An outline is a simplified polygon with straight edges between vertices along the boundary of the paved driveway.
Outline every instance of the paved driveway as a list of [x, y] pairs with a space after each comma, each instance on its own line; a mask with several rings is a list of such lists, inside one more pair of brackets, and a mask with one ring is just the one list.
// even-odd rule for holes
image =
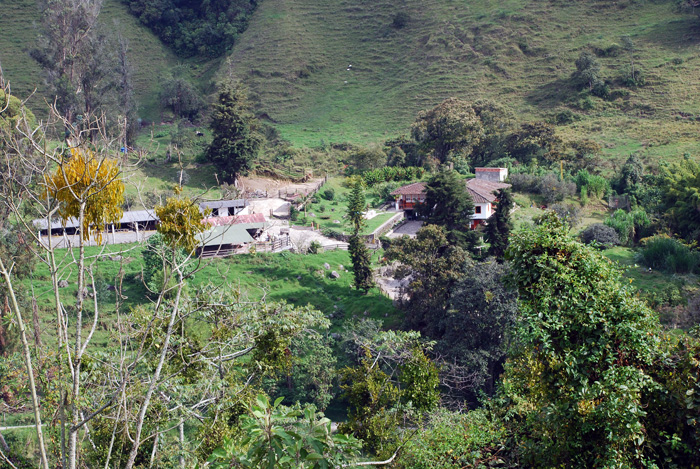
[[423, 223], [422, 221], [407, 221], [394, 229], [394, 230], [387, 234], [388, 238], [398, 238], [402, 236], [407, 235], [414, 238], [418, 230], [422, 227]]

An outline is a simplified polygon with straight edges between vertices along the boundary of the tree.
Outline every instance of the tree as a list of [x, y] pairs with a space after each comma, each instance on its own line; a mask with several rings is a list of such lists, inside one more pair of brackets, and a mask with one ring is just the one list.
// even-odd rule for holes
[[539, 121], [522, 124], [520, 130], [509, 135], [507, 144], [509, 153], [521, 163], [527, 164], [534, 160], [539, 163], [550, 164], [554, 162], [558, 162], [564, 158], [564, 145], [562, 140], [556, 133], [556, 128], [551, 124], [546, 122]]
[[204, 106], [204, 102], [198, 90], [184, 76], [176, 76], [165, 79], [162, 85], [160, 94], [161, 106], [170, 108], [176, 116], [192, 120], [197, 116], [200, 111]]
[[411, 132], [414, 139], [422, 148], [424, 152], [430, 153], [442, 163], [446, 162], [448, 157], [452, 154], [469, 155], [474, 147], [481, 141], [483, 134], [483, 126], [473, 107], [470, 103], [454, 98], [449, 98], [430, 110], [420, 112], [412, 127]]
[[476, 402], [479, 390], [485, 392], [489, 395], [493, 394], [504, 364], [508, 349], [512, 339], [512, 329], [518, 317], [517, 292], [506, 286], [507, 265], [496, 263], [491, 259], [484, 262], [467, 261], [463, 269], [463, 274], [452, 286], [445, 315], [439, 319], [441, 336], [428, 337], [437, 341], [436, 350], [441, 356], [445, 376], [442, 383], [449, 389], [452, 398], [461, 401], [466, 397], [472, 402]]
[[558, 219], [550, 213], [532, 230], [516, 234], [506, 255], [513, 267], [513, 279], [520, 295], [521, 320], [517, 325], [518, 347], [507, 368], [503, 388], [524, 426], [516, 432], [519, 446], [523, 452], [523, 464], [539, 466], [600, 467], [644, 465], [646, 461], [645, 396], [656, 387], [648, 371], [653, 365], [658, 344], [658, 325], [652, 312], [620, 280], [619, 272], [608, 260], [595, 251], [574, 240]]
[[683, 237], [697, 239], [700, 232], [700, 165], [690, 159], [686, 159], [680, 162], [661, 168], [662, 203], [665, 217], [672, 229]]
[[386, 258], [390, 261], [397, 261], [401, 264], [394, 277], [403, 279], [410, 276], [410, 282], [406, 291], [409, 300], [405, 303], [406, 314], [405, 319], [406, 327], [420, 331], [428, 337], [439, 337], [443, 335], [443, 325], [440, 320], [444, 315], [447, 308], [449, 295], [455, 283], [461, 278], [467, 255], [463, 249], [449, 242], [443, 227], [428, 224], [418, 231], [416, 238], [401, 237], [395, 240], [385, 252]]
[[366, 206], [362, 180], [358, 178], [352, 182], [352, 191], [348, 199], [348, 216], [353, 226], [353, 233], [350, 238], [349, 243], [349, 249], [351, 258], [353, 263], [354, 285], [359, 290], [363, 290], [366, 294], [374, 285], [374, 281], [372, 275], [370, 252], [360, 234], [361, 230], [365, 226], [364, 213]]
[[635, 190], [636, 186], [642, 183], [644, 175], [644, 170], [642, 162], [636, 154], [632, 154], [626, 161], [620, 171], [620, 174], [615, 179], [612, 185], [615, 190], [620, 194], [628, 193]]
[[51, 176], [46, 178], [45, 184], [48, 194], [60, 203], [59, 214], [64, 221], [72, 217], [79, 220], [81, 237], [86, 241], [94, 232], [98, 241], [101, 242], [101, 233], [107, 223], [118, 223], [123, 213], [122, 207], [124, 198], [124, 184], [120, 178], [120, 169], [116, 161], [96, 155], [90, 148], [70, 148], [68, 152], [70, 156], [63, 159], [56, 172]]
[[486, 242], [490, 244], [488, 253], [498, 259], [502, 259], [508, 246], [510, 232], [513, 227], [510, 214], [513, 204], [513, 198], [511, 192], [506, 189], [500, 189], [497, 194], [497, 205], [493, 215], [488, 220], [485, 233]]
[[[88, 123], [92, 117], [104, 113], [106, 118], [108, 108], [121, 107], [122, 117], [127, 119], [126, 126], [120, 121], [119, 126], [129, 128], [134, 125], [133, 103], [121, 99], [116, 93], [128, 91], [131, 85], [124, 86], [131, 78], [124, 68], [126, 55], [119, 51], [116, 60], [112, 51], [121, 49], [112, 38], [98, 32], [96, 25], [104, 0], [42, 0], [42, 30], [36, 47], [30, 51], [30, 55], [35, 59], [44, 70], [49, 90], [60, 114], [73, 124]], [[109, 125], [116, 124], [116, 119], [109, 121]]]
[[262, 144], [263, 138], [258, 132], [258, 123], [249, 109], [246, 93], [241, 85], [227, 83], [222, 86], [219, 92], [218, 100], [214, 107], [211, 126], [213, 134], [213, 140], [206, 152], [206, 158], [213, 163], [220, 172], [224, 181], [233, 183], [238, 175], [245, 174], [252, 166]]
[[303, 408], [295, 407], [289, 408], [281, 405], [282, 397], [271, 404], [266, 396], [260, 394], [250, 409], [250, 415], [241, 417], [241, 427], [243, 435], [240, 441], [230, 440], [226, 441], [223, 447], [215, 450], [209, 460], [214, 469], [222, 469], [234, 466], [243, 468], [322, 469], [333, 467], [341, 467], [357, 458], [361, 444], [354, 436], [335, 433], [331, 431], [331, 421], [321, 413], [317, 413], [312, 404]]
[[595, 88], [603, 85], [603, 82], [600, 77], [601, 67], [594, 55], [589, 52], [585, 51], [580, 54], [575, 63], [576, 67], [576, 72], [573, 73], [574, 78], [578, 80], [592, 92]]
[[419, 209], [420, 213], [427, 218], [427, 223], [443, 226], [450, 242], [469, 250], [474, 250], [478, 242], [478, 235], [470, 227], [472, 217], [474, 213], [474, 205], [471, 196], [467, 190], [465, 182], [455, 171], [441, 171], [430, 178], [426, 185], [425, 191], [426, 193], [425, 200]]

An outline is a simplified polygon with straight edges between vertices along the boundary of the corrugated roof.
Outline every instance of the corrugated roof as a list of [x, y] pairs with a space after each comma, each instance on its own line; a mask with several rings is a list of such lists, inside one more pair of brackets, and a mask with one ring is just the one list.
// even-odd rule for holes
[[247, 205], [247, 201], [244, 199], [234, 199], [230, 200], [225, 200], [205, 202], [200, 202], [199, 207], [203, 209], [206, 208], [214, 209], [235, 207], [233, 208], [243, 208]]
[[[138, 210], [136, 211], [130, 211], [124, 212], [118, 223], [120, 224], [137, 223], [145, 223], [153, 221], [158, 221], [158, 218], [153, 210]], [[71, 217], [64, 222], [60, 221], [51, 221], [51, 229], [72, 228], [78, 228], [79, 224], [77, 218]], [[46, 229], [46, 219], [33, 219], [33, 225], [39, 229]]]
[[250, 234], [246, 231], [246, 225], [239, 224], [237, 225], [233, 225], [215, 226], [211, 229], [203, 233], [198, 234], [197, 237], [201, 247], [220, 245], [239, 245], [254, 242], [254, 240]]
[[419, 195], [425, 193], [425, 182], [417, 182], [398, 188], [391, 193], [391, 195]]

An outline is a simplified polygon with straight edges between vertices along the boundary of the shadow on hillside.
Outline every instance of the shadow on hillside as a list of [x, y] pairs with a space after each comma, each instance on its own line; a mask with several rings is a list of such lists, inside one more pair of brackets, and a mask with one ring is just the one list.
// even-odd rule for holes
[[571, 78], [559, 78], [541, 85], [526, 95], [526, 100], [529, 104], [534, 105], [542, 109], [553, 108], [560, 106], [565, 101], [569, 99], [575, 91], [572, 89], [570, 82]]

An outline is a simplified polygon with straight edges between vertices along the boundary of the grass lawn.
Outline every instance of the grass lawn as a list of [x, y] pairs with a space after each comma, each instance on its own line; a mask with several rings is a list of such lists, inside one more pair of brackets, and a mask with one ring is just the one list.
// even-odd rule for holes
[[[393, 306], [392, 301], [375, 288], [365, 295], [352, 288], [353, 277], [352, 272], [340, 269], [340, 265], [347, 267], [352, 266], [348, 251], [332, 251], [318, 254], [296, 254], [290, 253], [243, 255], [220, 259], [205, 260], [189, 283], [190, 290], [209, 282], [243, 290], [253, 300], [261, 299], [264, 294], [268, 301], [285, 301], [298, 306], [311, 305], [326, 314], [333, 314], [333, 327], [337, 328], [346, 319], [366, 317], [383, 320], [386, 327], [397, 327], [401, 321], [400, 312]], [[98, 298], [100, 302], [100, 325], [93, 339], [95, 344], [107, 346], [109, 337], [107, 331], [110, 323], [115, 320], [115, 292], [106, 290], [107, 284], [112, 285], [121, 268], [124, 272], [122, 313], [140, 304], [148, 304], [150, 295], [140, 279], [143, 266], [141, 245], [119, 245], [104, 247], [86, 247], [86, 254], [92, 259], [96, 259], [93, 269], [98, 280]], [[49, 344], [54, 340], [55, 320], [52, 289], [48, 268], [43, 264], [37, 264], [34, 276], [19, 283], [18, 288], [27, 295], [33, 290], [42, 313], [43, 337]], [[61, 273], [63, 278], [69, 281], [69, 286], [60, 290], [63, 301], [68, 305], [73, 304], [77, 291], [77, 275], [73, 264]], [[57, 250], [58, 257], [68, 261], [73, 254], [65, 250]], [[378, 251], [372, 254], [372, 263], [377, 266], [382, 253]], [[331, 271], [337, 271], [341, 276], [337, 279], [330, 278]], [[323, 268], [326, 263], [330, 265], [330, 269]]]
[[[345, 178], [338, 177], [329, 179], [327, 183], [322, 186], [314, 198], [316, 202], [309, 203], [306, 210], [306, 218], [302, 209], [298, 219], [293, 224], [304, 226], [309, 226], [312, 221], [322, 229], [331, 229], [349, 234], [352, 229], [350, 222], [346, 217], [347, 209], [347, 200], [351, 190], [342, 184]], [[361, 234], [370, 234], [393, 216], [396, 212], [379, 212], [376, 216], [366, 221], [365, 227]], [[375, 196], [369, 195], [370, 190], [365, 190], [366, 198], [370, 207], [377, 207], [383, 205], [384, 201]], [[335, 192], [332, 200], [326, 200], [320, 195], [330, 188]], [[409, 184], [410, 180], [404, 183]]]
[[662, 296], [666, 294], [669, 287], [680, 289], [687, 293], [697, 289], [697, 276], [690, 274], [686, 275], [674, 274], [668, 274], [658, 271], [653, 271], [649, 272], [648, 268], [636, 262], [636, 253], [632, 248], [618, 246], [610, 249], [604, 250], [603, 254], [610, 259], [618, 263], [624, 270], [624, 277], [630, 280], [630, 283], [642, 293], [648, 295], [658, 295]]

